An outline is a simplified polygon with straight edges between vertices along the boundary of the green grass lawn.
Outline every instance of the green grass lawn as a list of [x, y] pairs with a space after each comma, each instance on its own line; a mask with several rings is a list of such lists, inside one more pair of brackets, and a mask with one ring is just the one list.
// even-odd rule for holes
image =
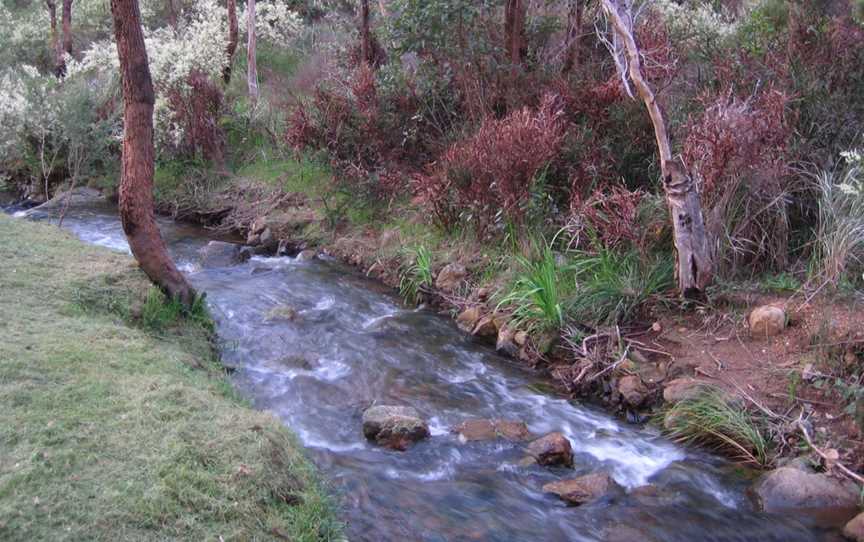
[[160, 309], [163, 299], [153, 291], [130, 258], [84, 244], [51, 225], [30, 223], [0, 215], [0, 540], [287, 540], [302, 541], [339, 539], [342, 535], [332, 504], [292, 435], [274, 417], [255, 411], [234, 396], [211, 350], [208, 326]]

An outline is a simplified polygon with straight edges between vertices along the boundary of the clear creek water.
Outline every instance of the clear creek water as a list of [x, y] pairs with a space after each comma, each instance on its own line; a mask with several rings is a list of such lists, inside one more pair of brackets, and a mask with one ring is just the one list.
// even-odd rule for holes
[[[295, 431], [337, 495], [351, 541], [594, 541], [797, 541], [830, 539], [830, 535], [796, 517], [767, 515], [755, 511], [744, 491], [748, 484], [725, 461], [669, 443], [652, 429], [625, 424], [594, 408], [583, 406], [537, 391], [539, 377], [464, 336], [448, 319], [427, 311], [407, 308], [388, 290], [333, 261], [257, 257], [237, 267], [200, 269], [198, 250], [212, 238], [203, 230], [162, 220], [161, 227], [174, 256], [195, 287], [205, 292], [218, 329], [225, 365], [235, 369], [232, 378], [237, 388], [259, 408], [271, 411]], [[448, 429], [469, 418], [494, 418], [522, 419], [536, 435], [562, 430], [575, 446], [575, 470], [518, 466], [524, 445], [500, 441], [462, 444]], [[413, 406], [429, 420], [432, 436], [404, 453], [383, 449], [365, 441], [361, 429], [361, 411], [372, 403]], [[601, 470], [609, 472], [628, 494], [578, 507], [567, 507], [555, 497], [541, 492], [543, 483]], [[85, 241], [121, 251], [129, 251], [113, 207], [95, 204], [71, 208], [63, 225]], [[292, 320], [273, 318], [274, 310], [289, 307], [297, 313]], [[631, 491], [650, 483], [657, 491]]]

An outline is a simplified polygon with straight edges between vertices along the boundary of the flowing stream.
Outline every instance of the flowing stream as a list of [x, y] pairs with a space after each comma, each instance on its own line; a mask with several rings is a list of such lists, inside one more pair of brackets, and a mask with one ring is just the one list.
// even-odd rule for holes
[[[272, 411], [294, 430], [338, 496], [349, 540], [394, 541], [488, 540], [493, 541], [770, 541], [822, 540], [832, 536], [800, 518], [758, 513], [744, 492], [749, 483], [736, 469], [718, 458], [672, 444], [650, 428], [625, 424], [601, 411], [542, 393], [541, 378], [466, 337], [447, 319], [431, 312], [407, 308], [387, 289], [333, 261], [257, 257], [239, 266], [201, 269], [197, 252], [213, 237], [203, 230], [162, 220], [160, 224], [175, 259], [197, 289], [205, 292], [220, 335], [224, 364], [233, 369], [233, 383], [257, 408]], [[448, 428], [470, 418], [494, 418], [524, 420], [535, 435], [558, 430], [569, 436], [575, 451], [575, 470], [518, 466], [525, 446], [504, 441], [461, 443]], [[404, 453], [383, 449], [366, 442], [361, 431], [361, 411], [372, 403], [413, 406], [429, 420], [432, 436]], [[121, 251], [129, 251], [114, 208], [105, 203], [71, 207], [62, 225], [85, 241]], [[571, 508], [540, 490], [545, 483], [605, 469], [627, 490], [626, 494]], [[290, 320], [271, 317], [280, 309], [294, 314]], [[652, 490], [632, 490], [651, 483]]]

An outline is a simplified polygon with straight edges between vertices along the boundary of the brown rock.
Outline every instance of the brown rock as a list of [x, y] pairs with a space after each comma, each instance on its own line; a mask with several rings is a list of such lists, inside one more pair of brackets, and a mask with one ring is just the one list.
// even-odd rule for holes
[[573, 467], [573, 455], [571, 443], [561, 432], [553, 432], [533, 441], [528, 445], [527, 452], [539, 464], [545, 466], [556, 466]]
[[766, 512], [774, 512], [786, 509], [801, 509], [856, 508], [858, 501], [858, 494], [855, 488], [825, 474], [809, 473], [792, 467], [781, 467], [767, 473], [754, 486], [753, 491], [761, 508]]
[[435, 284], [437, 289], [447, 292], [453, 292], [458, 288], [467, 275], [467, 270], [463, 265], [456, 263], [451, 263], [446, 266], [438, 273]]
[[650, 392], [645, 386], [640, 377], [636, 375], [627, 375], [619, 379], [617, 388], [619, 393], [627, 404], [635, 408], [641, 405], [646, 399]]
[[507, 326], [505, 325], [499, 328], [496, 344], [496, 350], [507, 355], [514, 356], [518, 353], [519, 347], [515, 341], [515, 331]]
[[473, 331], [481, 317], [480, 307], [471, 307], [465, 310], [456, 318], [457, 326], [466, 333], [470, 333]]
[[307, 261], [312, 260], [316, 258], [317, 254], [314, 250], [307, 249], [300, 252], [297, 256], [297, 261]]
[[663, 397], [665, 402], [672, 404], [679, 402], [686, 399], [690, 399], [697, 395], [702, 387], [702, 383], [692, 378], [685, 378], [674, 379], [667, 383], [663, 391]]
[[482, 338], [495, 340], [497, 337], [498, 329], [496, 325], [495, 318], [491, 316], [485, 316], [480, 318], [472, 332], [473, 335]]
[[476, 419], [466, 421], [453, 428], [453, 432], [458, 434], [461, 440], [466, 442], [488, 440], [494, 440], [500, 438], [513, 441], [523, 441], [530, 438], [530, 433], [527, 427], [523, 422], [512, 420], [500, 420]]
[[782, 308], [771, 305], [759, 306], [751, 312], [748, 318], [749, 327], [752, 336], [757, 337], [768, 337], [780, 334], [785, 329], [787, 321], [787, 317], [785, 312]]
[[526, 346], [528, 339], [528, 334], [524, 331], [519, 331], [514, 334], [513, 341], [520, 347]]
[[843, 530], [843, 536], [856, 542], [864, 542], [864, 513], [860, 513], [854, 518], [846, 524]]
[[572, 505], [580, 505], [600, 498], [619, 488], [618, 484], [606, 473], [594, 473], [582, 477], [550, 483], [543, 486], [543, 492], [556, 494], [563, 500]]
[[404, 451], [413, 444], [429, 436], [429, 430], [426, 423], [414, 408], [403, 406], [382, 406], [369, 407], [363, 414], [362, 420], [364, 436], [382, 446], [397, 450]]

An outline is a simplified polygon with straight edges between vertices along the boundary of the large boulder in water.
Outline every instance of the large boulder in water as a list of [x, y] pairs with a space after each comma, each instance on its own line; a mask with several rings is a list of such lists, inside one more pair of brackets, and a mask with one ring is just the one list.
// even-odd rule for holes
[[532, 458], [539, 464], [545, 466], [554, 466], [573, 467], [573, 455], [571, 443], [561, 432], [553, 432], [531, 442], [528, 446], [527, 451], [528, 455]]
[[824, 474], [811, 473], [791, 467], [781, 467], [766, 474], [756, 483], [752, 490], [762, 510], [766, 512], [774, 512], [792, 509], [807, 509], [856, 508], [858, 501], [858, 493], [853, 486]]
[[249, 260], [251, 256], [251, 252], [243, 246], [237, 244], [219, 241], [210, 241], [207, 245], [201, 248], [199, 252], [200, 258], [200, 265], [204, 268], [228, 267], [243, 263]]
[[571, 505], [580, 505], [603, 497], [621, 488], [607, 473], [594, 473], [576, 478], [549, 483], [542, 487], [544, 492], [555, 494]]
[[428, 424], [421, 418], [417, 410], [411, 407], [403, 406], [386, 406], [382, 405], [368, 408], [363, 414], [362, 421], [364, 437], [382, 446], [397, 450], [404, 451], [417, 442], [429, 436]]

